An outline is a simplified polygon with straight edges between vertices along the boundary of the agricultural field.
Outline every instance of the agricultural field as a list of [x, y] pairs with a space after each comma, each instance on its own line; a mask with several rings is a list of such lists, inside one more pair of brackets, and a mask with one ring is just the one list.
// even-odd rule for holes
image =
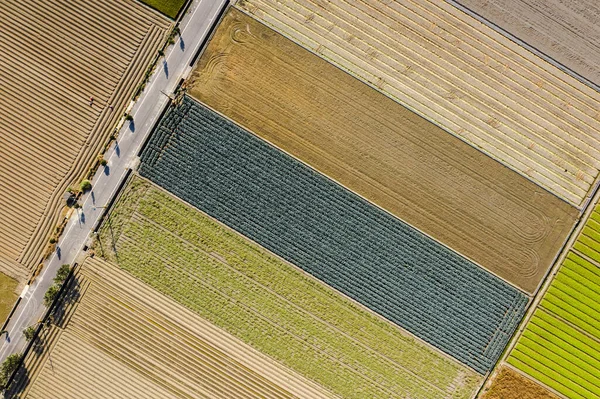
[[600, 397], [600, 256], [600, 207], [597, 206], [570, 253], [566, 257], [551, 285], [508, 359], [508, 363], [517, 368], [570, 399], [588, 399]]
[[535, 291], [570, 231], [578, 213], [576, 209], [499, 163], [322, 59], [239, 11], [231, 8], [203, 54], [188, 86], [189, 94], [266, 140], [470, 259], [530, 293]]
[[142, 2], [155, 9], [161, 12], [171, 18], [176, 18], [183, 5], [185, 2], [185, 0], [141, 0]]
[[458, 0], [457, 2], [499, 27], [595, 84], [600, 86], [600, 4], [594, 0], [563, 1], [559, 0], [544, 1], [538, 0]]
[[287, 367], [316, 382], [338, 397], [351, 398], [470, 398], [483, 378], [473, 371], [360, 306], [255, 244], [144, 179], [135, 177], [126, 189], [101, 229], [96, 253], [116, 263], [126, 271], [195, 312], [203, 318], [233, 335]]
[[18, 297], [17, 293], [14, 291], [17, 289], [18, 283], [16, 280], [0, 272], [0, 323], [4, 323], [6, 319], [11, 311], [14, 304]]
[[50, 236], [62, 215], [60, 210], [64, 205], [63, 195], [68, 187], [81, 179], [104, 146], [164, 40], [171, 22], [135, 0], [65, 1], [25, 0], [7, 0], [0, 2], [0, 23], [2, 27], [0, 50], [4, 55], [0, 60], [0, 107], [2, 111], [0, 118], [0, 170], [4, 171], [0, 186], [0, 270], [23, 281], [39, 263]]
[[178, 104], [172, 106], [155, 129], [141, 157], [140, 174], [317, 278], [483, 374], [493, 366], [522, 317], [528, 298], [524, 293], [375, 206], [186, 96]]
[[104, 261], [88, 258], [72, 283], [63, 304], [64, 309], [51, 327], [47, 327], [26, 360], [16, 384], [12, 385], [8, 397], [79, 399], [116, 398], [145, 399], [206, 398], [222, 399], [241, 398], [290, 399], [294, 398], [335, 399], [332, 395], [312, 383], [272, 361], [223, 331], [111, 264]]
[[530, 379], [520, 374], [516, 371], [508, 367], [502, 367], [493, 381], [492, 386], [480, 396], [480, 399], [560, 399], [559, 397]]
[[598, 179], [600, 164], [600, 143], [596, 134], [600, 115], [600, 94], [447, 2], [430, 0], [393, 1], [365, 0], [350, 2], [343, 0], [240, 0], [237, 6], [291, 39], [358, 78], [536, 183], [576, 207], [584, 208]]

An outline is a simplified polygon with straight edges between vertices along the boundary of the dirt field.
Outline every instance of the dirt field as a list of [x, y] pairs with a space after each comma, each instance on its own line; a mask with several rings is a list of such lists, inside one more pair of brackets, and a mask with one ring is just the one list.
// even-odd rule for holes
[[488, 389], [485, 389], [479, 397], [481, 399], [559, 399], [559, 397], [530, 379], [507, 367], [502, 367], [499, 372]]
[[62, 196], [68, 186], [79, 181], [108, 139], [165, 36], [170, 21], [135, 0], [68, 1], [22, 0], [0, 1], [0, 22], [3, 31], [0, 40], [0, 84], [2, 88], [0, 95], [0, 169], [3, 173], [0, 183], [0, 270], [22, 280], [41, 259], [41, 255], [59, 218], [59, 210], [63, 204]]
[[325, 2], [320, 0], [244, 0], [237, 3], [240, 7], [294, 40], [413, 110], [562, 198], [577, 206], [584, 204], [599, 174], [600, 143], [596, 132], [600, 115], [600, 94], [449, 4], [431, 0], [390, 1], [368, 0], [355, 1], [337, 0]]
[[14, 279], [0, 272], [0, 323], [3, 323], [5, 321], [13, 307], [18, 296], [15, 292], [18, 282]]
[[600, 85], [600, 4], [594, 0], [579, 0], [575, 1], [553, 0], [458, 0], [457, 2], [466, 7], [572, 70], [595, 84]]
[[[87, 259], [70, 291], [71, 298], [55, 325], [47, 329], [26, 362], [28, 385], [14, 384], [9, 397], [79, 399], [114, 398], [145, 399], [198, 398], [249, 399], [334, 398], [320, 388], [289, 371], [187, 310], [111, 264], [95, 259]], [[26, 383], [25, 372], [21, 371], [22, 383]]]
[[267, 140], [445, 244], [529, 292], [534, 291], [571, 228], [577, 213], [575, 209], [521, 176], [318, 57], [234, 9], [227, 15], [200, 61], [190, 85], [190, 94]]

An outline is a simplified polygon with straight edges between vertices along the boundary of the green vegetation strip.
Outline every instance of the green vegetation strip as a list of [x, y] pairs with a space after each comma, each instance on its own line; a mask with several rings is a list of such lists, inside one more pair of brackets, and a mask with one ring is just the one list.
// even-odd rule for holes
[[507, 362], [569, 398], [580, 399], [600, 398], [600, 214], [597, 206], [567, 257], [516, 346]]
[[136, 177], [128, 187], [100, 231], [98, 252], [153, 287], [193, 310], [203, 317], [261, 351], [340, 396], [347, 398], [470, 398], [481, 379], [475, 372], [446, 356], [378, 317], [251, 242], [147, 182]]
[[141, 0], [142, 2], [164, 14], [173, 19], [176, 17], [184, 4], [186, 0]]

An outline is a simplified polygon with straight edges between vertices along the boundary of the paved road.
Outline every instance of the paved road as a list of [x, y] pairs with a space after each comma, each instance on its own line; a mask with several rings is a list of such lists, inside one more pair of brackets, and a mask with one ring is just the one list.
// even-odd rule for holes
[[82, 208], [73, 213], [59, 242], [57, 252], [49, 259], [40, 275], [23, 295], [22, 299], [7, 327], [8, 334], [3, 335], [0, 351], [0, 361], [4, 360], [9, 354], [22, 352], [26, 345], [22, 331], [27, 327], [36, 323], [43, 315], [46, 309], [43, 303], [44, 294], [51, 285], [60, 265], [73, 262], [80, 255], [94, 228], [98, 222], [106, 206], [117, 192], [122, 181], [135, 160], [138, 152], [168, 102], [167, 94], [173, 93], [180, 79], [187, 77], [191, 70], [190, 63], [205, 39], [227, 0], [195, 0], [180, 24], [181, 35], [178, 41], [166, 51], [164, 59], [159, 60], [156, 71], [148, 83], [145, 90], [132, 109], [133, 124], [125, 123], [118, 136], [117, 143], [110, 148], [104, 156], [109, 161], [106, 169], [101, 168], [92, 180], [93, 190], [82, 198]]

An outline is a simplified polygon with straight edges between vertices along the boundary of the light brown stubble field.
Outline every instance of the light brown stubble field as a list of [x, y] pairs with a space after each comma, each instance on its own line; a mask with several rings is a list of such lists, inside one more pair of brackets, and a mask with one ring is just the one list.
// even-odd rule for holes
[[458, 0], [458, 2], [513, 35], [587, 79], [600, 86], [600, 3], [596, 0], [579, 0], [575, 1], [553, 0]]
[[[135, 0], [68, 1], [8, 0], [0, 2], [0, 21], [2, 28], [0, 39], [0, 84], [2, 88], [0, 96], [0, 174], [0, 270], [23, 282], [38, 263], [51, 235], [61, 216], [59, 210], [64, 204], [62, 197], [68, 187], [80, 181], [105, 144], [132, 97], [146, 70], [163, 41], [171, 22]], [[90, 96], [94, 99], [90, 107]]]
[[190, 94], [265, 139], [438, 240], [527, 291], [534, 291], [572, 227], [578, 212], [574, 208], [526, 179], [330, 64], [237, 10], [232, 9], [223, 21], [202, 57], [190, 83]]
[[335, 399], [333, 395], [275, 362], [156, 291], [114, 265], [96, 258], [88, 258], [70, 286], [67, 297], [50, 326], [46, 327], [27, 359], [7, 397], [12, 398], [45, 399], [51, 397], [65, 399], [107, 399], [111, 398], [170, 399], [208, 398], [215, 399], [248, 399], [260, 397], [266, 399]]
[[579, 208], [584, 207], [599, 180], [600, 162], [600, 137], [597, 132], [600, 119], [600, 94], [474, 18], [444, 1], [434, 0], [240, 0], [236, 5], [311, 51], [326, 59], [419, 114]]

